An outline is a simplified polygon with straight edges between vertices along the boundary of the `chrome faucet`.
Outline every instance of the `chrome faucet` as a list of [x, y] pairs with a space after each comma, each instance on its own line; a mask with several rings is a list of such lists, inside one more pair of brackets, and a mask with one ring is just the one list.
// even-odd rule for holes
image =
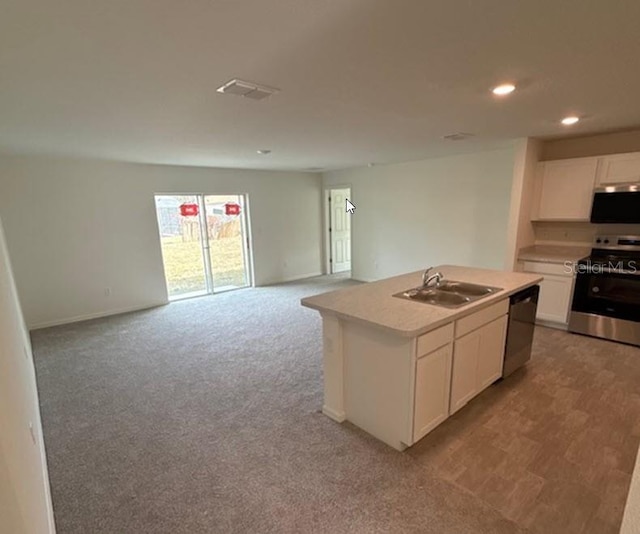
[[422, 278], [423, 283], [423, 287], [429, 287], [435, 280], [435, 288], [439, 287], [441, 281], [444, 277], [441, 272], [437, 272], [430, 276], [429, 273], [434, 267], [428, 267], [424, 272]]

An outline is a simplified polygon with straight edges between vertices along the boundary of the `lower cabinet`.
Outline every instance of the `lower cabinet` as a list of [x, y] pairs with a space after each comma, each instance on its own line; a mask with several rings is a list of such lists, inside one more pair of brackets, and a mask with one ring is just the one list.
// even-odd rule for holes
[[540, 285], [540, 293], [536, 318], [552, 326], [566, 327], [572, 299], [575, 282], [575, 276], [572, 270], [563, 265], [551, 264], [540, 262], [525, 262], [524, 267], [525, 272], [541, 274], [544, 278]]
[[453, 354], [450, 400], [450, 414], [455, 413], [479, 393], [500, 377], [502, 374], [508, 315], [502, 316], [479, 328], [455, 340]]
[[416, 364], [415, 385], [415, 402], [414, 411], [413, 442], [419, 440], [448, 417], [449, 413], [449, 402], [451, 375], [451, 366], [453, 345], [450, 343], [418, 359]]
[[[325, 401], [335, 399], [334, 405], [324, 406], [323, 412], [338, 421], [347, 420], [398, 450], [403, 450], [417, 442], [502, 375], [509, 300], [505, 298], [416, 337], [400, 336], [393, 332], [350, 321], [336, 321], [338, 329], [332, 330], [326, 318], [324, 327], [325, 377], [334, 377], [330, 389], [325, 382]], [[334, 347], [341, 347], [342, 360], [332, 361]], [[336, 363], [333, 376], [327, 369], [330, 363]]]
[[537, 318], [544, 321], [548, 321], [564, 325], [568, 323], [568, 314], [570, 309], [573, 287], [573, 278], [570, 277], [545, 274], [543, 280], [540, 284], [540, 293], [537, 314]]

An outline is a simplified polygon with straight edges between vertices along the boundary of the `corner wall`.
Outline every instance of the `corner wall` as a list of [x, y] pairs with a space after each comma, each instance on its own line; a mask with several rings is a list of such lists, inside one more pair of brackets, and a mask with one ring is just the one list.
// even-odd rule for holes
[[55, 531], [50, 493], [32, 354], [30, 344], [23, 320], [17, 296], [1, 221], [0, 222], [0, 532], [15, 534], [51, 533]]
[[507, 148], [493, 151], [437, 158], [414, 162], [352, 169], [327, 173], [323, 177], [324, 187], [346, 185], [352, 188], [352, 200], [356, 207], [352, 220], [352, 276], [360, 280], [369, 281], [425, 268], [431, 265], [450, 264], [502, 269], [505, 263], [507, 235], [514, 164], [514, 148]]
[[634, 472], [633, 472], [622, 523], [621, 527], [620, 534], [637, 534], [640, 530], [640, 451], [637, 456]]
[[640, 151], [640, 130], [629, 130], [631, 131], [615, 132], [569, 138], [554, 139], [543, 142], [542, 147], [542, 156], [541, 160], [549, 160], [584, 157], [623, 153]]
[[515, 161], [513, 173], [513, 188], [511, 198], [507, 244], [507, 248], [504, 266], [506, 270], [520, 270], [517, 259], [520, 249], [534, 244], [536, 239], [535, 230], [531, 220], [535, 191], [536, 171], [542, 143], [534, 139], [526, 138], [517, 141], [515, 151]]
[[[27, 324], [33, 328], [159, 305], [167, 302], [167, 297], [154, 202], [155, 193], [248, 194], [255, 278], [257, 286], [321, 274], [321, 179], [319, 174], [149, 165], [42, 157], [0, 156], [0, 214], [4, 221], [8, 245], [14, 264], [15, 277]], [[111, 288], [111, 295], [105, 295], [105, 287]]]

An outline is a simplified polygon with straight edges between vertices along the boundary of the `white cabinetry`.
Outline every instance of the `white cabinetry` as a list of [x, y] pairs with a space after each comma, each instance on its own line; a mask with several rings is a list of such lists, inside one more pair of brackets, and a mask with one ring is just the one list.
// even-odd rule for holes
[[543, 274], [544, 278], [540, 285], [540, 292], [536, 318], [540, 321], [555, 326], [565, 327], [568, 323], [568, 315], [570, 310], [575, 282], [575, 275], [571, 265], [552, 264], [541, 262], [530, 262], [524, 262], [524, 272]]
[[589, 221], [598, 164], [598, 158], [580, 158], [575, 159], [541, 162], [538, 168], [536, 203], [533, 212], [533, 220], [580, 221]]
[[507, 324], [507, 315], [503, 315], [489, 323], [455, 340], [453, 362], [450, 410], [451, 414], [455, 413], [474, 397], [498, 379], [502, 374]]
[[478, 357], [480, 350], [480, 343], [481, 337], [479, 331], [475, 331], [455, 341], [454, 349], [455, 351], [453, 364], [450, 407], [450, 412], [453, 414], [463, 406], [477, 394], [477, 377]]
[[602, 185], [615, 183], [634, 182], [640, 182], [640, 153], [628, 153], [601, 157], [597, 175], [597, 184]]
[[[404, 337], [385, 330], [354, 322], [325, 318], [324, 338], [325, 356], [325, 379], [336, 382], [330, 387], [325, 386], [325, 405], [322, 412], [338, 421], [347, 420], [398, 450], [402, 450], [418, 441], [449, 417], [452, 412], [457, 410], [501, 376], [503, 362], [509, 299], [504, 299], [417, 337]], [[334, 361], [338, 351], [342, 354], [342, 362]], [[335, 374], [340, 371], [342, 375], [339, 380]]]
[[452, 349], [452, 342], [418, 359], [416, 364], [414, 421], [413, 442], [419, 440], [448, 417], [449, 413], [449, 402], [451, 375]]
[[480, 348], [478, 360], [477, 383], [479, 392], [487, 388], [502, 376], [505, 351], [505, 347], [508, 319], [508, 315], [504, 315], [480, 329], [481, 336], [480, 343]]
[[456, 338], [454, 344], [450, 404], [450, 414], [454, 413], [465, 405], [470, 400], [500, 377], [502, 373], [506, 335], [507, 317], [509, 301], [505, 299], [479, 311], [456, 322]]

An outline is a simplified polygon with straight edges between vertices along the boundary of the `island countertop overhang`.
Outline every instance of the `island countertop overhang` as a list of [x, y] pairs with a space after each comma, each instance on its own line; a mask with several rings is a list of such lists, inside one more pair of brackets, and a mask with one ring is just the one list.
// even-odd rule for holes
[[453, 309], [393, 297], [394, 294], [422, 285], [422, 270], [356, 286], [305, 298], [300, 301], [303, 306], [317, 310], [322, 314], [334, 315], [344, 320], [351, 321], [381, 329], [403, 337], [417, 337], [448, 323], [455, 321], [538, 283], [543, 279], [540, 275], [527, 273], [502, 271], [447, 265], [434, 267], [433, 272], [440, 271], [446, 279], [504, 288], [490, 296], [461, 307]]

